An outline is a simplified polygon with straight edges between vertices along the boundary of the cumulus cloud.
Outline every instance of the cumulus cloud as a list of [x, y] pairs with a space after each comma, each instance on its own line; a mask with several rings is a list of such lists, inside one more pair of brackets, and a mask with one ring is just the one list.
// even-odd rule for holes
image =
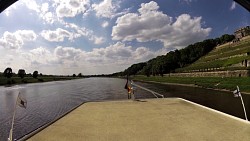
[[38, 47], [40, 48], [36, 48], [31, 50], [27, 53], [26, 54], [29, 60], [31, 60], [31, 64], [43, 64], [47, 65], [52, 63], [50, 62], [54, 62], [56, 59], [51, 52], [47, 49], [43, 47]]
[[31, 50], [27, 52], [20, 51], [18, 56], [24, 58], [22, 58], [23, 62], [26, 62], [26, 67], [33, 68], [46, 68], [51, 70], [51, 67], [64, 67], [68, 65], [71, 65], [78, 61], [80, 63], [79, 59], [81, 58], [80, 56], [83, 52], [82, 50], [71, 47], [63, 47], [59, 46], [52, 50], [48, 50], [47, 48], [43, 47], [39, 47]]
[[74, 36], [72, 37], [77, 38], [78, 38], [83, 36], [88, 38], [91, 42], [92, 40], [94, 44], [99, 44], [97, 45], [104, 43], [105, 41], [105, 39], [106, 38], [97, 36], [93, 33], [95, 32], [91, 30], [84, 27], [79, 27], [78, 25], [71, 23], [64, 23], [65, 25], [65, 27], [73, 29], [75, 32], [74, 31]]
[[36, 13], [40, 12], [40, 7], [36, 2], [35, 0], [24, 0], [20, 2], [23, 3], [24, 3], [28, 9], [32, 10], [38, 12]]
[[113, 18], [120, 15], [124, 14], [128, 12], [128, 9], [126, 9], [121, 12], [117, 12], [117, 10], [121, 7], [118, 5], [122, 2], [118, 0], [114, 1], [116, 0], [105, 0], [103, 1], [98, 4], [95, 3], [93, 4], [92, 5], [93, 10], [96, 12], [96, 16], [99, 17], [109, 18]]
[[[126, 64], [131, 64], [137, 62], [144, 61], [161, 54], [158, 54], [161, 52], [154, 52], [149, 49], [144, 47], [140, 47], [136, 49], [134, 49], [130, 46], [126, 46], [125, 44], [121, 42], [117, 42], [117, 43], [111, 45], [104, 48], [95, 48], [91, 51], [87, 52], [81, 49], [79, 49], [72, 47], [66, 47], [60, 46], [56, 47], [53, 51], [49, 52], [47, 49], [40, 47], [29, 52], [33, 55], [38, 56], [38, 58], [45, 58], [40, 56], [48, 56], [48, 58], [53, 58], [46, 62], [52, 61], [68, 65], [69, 63], [73, 64], [77, 64], [79, 65], [88, 63], [91, 66], [101, 66], [105, 64], [110, 64], [111, 66], [115, 64], [121, 65]], [[36, 60], [40, 63], [43, 63], [42, 60]]]
[[148, 3], [142, 3], [140, 8], [138, 9], [138, 13], [129, 13], [122, 16], [118, 18], [115, 25], [112, 30], [112, 39], [115, 40], [129, 41], [136, 40], [140, 42], [157, 41], [163, 42], [165, 47], [169, 47], [180, 48], [192, 43], [199, 41], [206, 38], [209, 34], [212, 28], [201, 28], [201, 21], [202, 17], [192, 17], [187, 14], [183, 14], [177, 17], [175, 22], [172, 17], [159, 11], [159, 7], [157, 3], [153, 1]]
[[[53, 49], [49, 49], [45, 47], [40, 47], [27, 51], [19, 50], [18, 52], [10, 53], [5, 53], [4, 48], [0, 48], [0, 55], [4, 53], [12, 56], [5, 56], [5, 58], [1, 58], [0, 61], [5, 62], [6, 65], [13, 67], [13, 69], [25, 68], [26, 71], [30, 71], [32, 72], [37, 69], [43, 73], [49, 74], [54, 73], [56, 69], [57, 74], [69, 74], [73, 73], [72, 71], [76, 71], [86, 74], [111, 73], [122, 70], [134, 63], [142, 62], [143, 61], [148, 60], [158, 55], [161, 55], [161, 51], [153, 51], [148, 48], [144, 47], [135, 48], [128, 46], [121, 42], [117, 42], [106, 47], [100, 48], [95, 48], [91, 51], [86, 51], [72, 47], [58, 46]], [[74, 67], [74, 70], [71, 68]], [[22, 60], [21, 62], [18, 60]]]
[[230, 10], [234, 10], [236, 7], [236, 3], [233, 1], [231, 5]]
[[32, 41], [36, 40], [37, 36], [34, 32], [35, 31], [29, 30], [19, 30], [13, 33], [7, 31], [5, 32], [4, 33], [2, 38], [0, 38], [0, 47], [8, 49], [20, 49], [24, 44], [24, 42], [28, 41]]
[[132, 51], [131, 46], [127, 47], [123, 43], [119, 42], [113, 45], [111, 45], [105, 48], [94, 49], [93, 52], [94, 52], [99, 55], [107, 58], [118, 59], [126, 58], [131, 57]]
[[74, 37], [73, 33], [70, 32], [66, 30], [59, 28], [57, 28], [57, 29], [53, 31], [51, 30], [44, 30], [41, 32], [41, 36], [45, 39], [51, 42], [63, 42], [65, 38], [67, 38], [72, 41], [74, 38]]
[[77, 60], [79, 57], [80, 59], [80, 57], [83, 52], [82, 50], [71, 47], [65, 47], [59, 46], [57, 47], [56, 47], [54, 51], [54, 55], [59, 59], [64, 59], [73, 60]]
[[46, 23], [53, 24], [57, 19], [56, 20], [55, 14], [54, 14], [50, 11], [49, 10], [49, 4], [47, 3], [43, 3], [41, 7], [41, 10], [39, 11], [41, 11], [39, 15], [41, 19], [42, 18], [45, 22]]
[[93, 4], [92, 6], [95, 11], [96, 11], [96, 15], [99, 17], [103, 17], [110, 18], [114, 15], [115, 15], [115, 10], [116, 12], [117, 6], [113, 4], [112, 5], [112, 0], [105, 0], [100, 3], [98, 4]]
[[56, 7], [56, 12], [57, 16], [62, 18], [63, 17], [74, 17], [79, 14], [83, 14], [87, 11], [90, 6], [90, 0], [54, 0], [55, 3], [54, 4]]
[[32, 41], [36, 40], [37, 36], [33, 30], [19, 30], [17, 31], [13, 34], [17, 34], [16, 35], [21, 37], [22, 40], [27, 41]]
[[109, 64], [110, 66], [117, 65], [125, 65], [129, 64], [129, 65], [143, 61], [148, 60], [160, 54], [158, 53], [160, 52], [154, 52], [144, 47], [140, 47], [136, 49], [134, 49], [130, 46], [126, 46], [125, 44], [121, 42], [118, 42], [116, 43], [104, 48], [96, 48], [94, 49], [90, 52], [84, 52], [85, 60], [91, 63], [94, 63], [95, 65], [102, 66], [105, 64]]

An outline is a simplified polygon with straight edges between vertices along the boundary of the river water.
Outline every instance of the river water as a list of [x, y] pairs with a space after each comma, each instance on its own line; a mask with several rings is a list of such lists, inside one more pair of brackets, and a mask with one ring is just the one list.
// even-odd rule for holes
[[[26, 109], [17, 107], [17, 109], [14, 127], [14, 133], [13, 137], [16, 139], [21, 137], [29, 133], [43, 125], [58, 118], [68, 111], [85, 102], [92, 101], [119, 100], [127, 99], [127, 93], [124, 87], [126, 80], [113, 78], [87, 78], [85, 79], [42, 83], [32, 84], [18, 85], [11, 87], [0, 87], [0, 141], [6, 141], [8, 137], [16, 98], [19, 92], [25, 96], [28, 102]], [[181, 97], [224, 112], [243, 118], [244, 116], [239, 98], [234, 98], [232, 93], [228, 92], [223, 92], [198, 88], [179, 86], [137, 82], [136, 83], [162, 94], [166, 97]], [[136, 98], [153, 98], [153, 95], [145, 91], [138, 88], [136, 91]], [[249, 113], [250, 99], [249, 95], [243, 95], [245, 102], [248, 114]]]

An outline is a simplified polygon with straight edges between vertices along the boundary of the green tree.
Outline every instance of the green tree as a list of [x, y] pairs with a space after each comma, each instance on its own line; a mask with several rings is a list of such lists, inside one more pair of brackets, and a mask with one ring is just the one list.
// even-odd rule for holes
[[225, 34], [221, 36], [220, 39], [221, 43], [226, 43], [231, 41], [236, 38], [234, 37], [236, 36], [232, 35]]
[[146, 75], [148, 77], [150, 77], [151, 71], [151, 67], [148, 63], [148, 65], [144, 66], [142, 70], [142, 73]]
[[142, 70], [145, 65], [146, 67], [146, 63], [137, 63], [139, 64], [134, 64], [132, 65], [124, 71], [125, 75], [135, 75], [140, 71]]
[[12, 69], [10, 68], [6, 68], [4, 71], [4, 76], [8, 78], [11, 78], [13, 74], [12, 71]]
[[34, 77], [32, 78], [37, 78], [38, 76], [38, 71], [34, 71], [32, 76]]
[[18, 76], [23, 79], [25, 77], [26, 73], [24, 69], [19, 69], [18, 72]]
[[182, 68], [187, 66], [198, 60], [201, 57], [208, 53], [216, 47], [217, 45], [228, 42], [234, 39], [234, 35], [230, 35], [227, 34], [223, 35], [219, 38], [211, 39], [204, 40], [204, 41], [191, 44], [186, 47], [182, 49], [168, 52], [166, 55], [158, 56], [157, 57], [150, 60], [145, 63], [140, 63], [131, 65], [130, 67], [126, 69], [122, 72], [116, 73], [113, 74], [115, 75], [122, 75], [122, 76], [126, 75], [130, 75], [143, 74], [148, 76], [153, 75], [159, 75], [163, 76], [163, 74], [173, 72], [178, 68]]

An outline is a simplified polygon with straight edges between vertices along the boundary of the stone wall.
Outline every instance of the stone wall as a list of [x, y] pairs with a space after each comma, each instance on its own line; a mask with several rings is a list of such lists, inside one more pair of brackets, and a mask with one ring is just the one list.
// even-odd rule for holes
[[246, 77], [250, 76], [248, 70], [237, 70], [233, 71], [221, 71], [205, 72], [200, 72], [184, 73], [176, 73], [164, 74], [165, 76], [174, 77]]

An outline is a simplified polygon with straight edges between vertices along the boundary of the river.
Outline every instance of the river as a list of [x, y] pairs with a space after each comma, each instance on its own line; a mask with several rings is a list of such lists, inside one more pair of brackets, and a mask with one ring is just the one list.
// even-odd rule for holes
[[[14, 127], [14, 133], [13, 137], [16, 139], [21, 137], [31, 132], [41, 126], [58, 118], [68, 111], [81, 104], [86, 102], [93, 101], [118, 100], [127, 99], [127, 93], [124, 87], [126, 80], [113, 78], [87, 78], [85, 79], [42, 83], [18, 85], [10, 87], [0, 87], [0, 141], [4, 141], [7, 140], [11, 125], [11, 121], [16, 99], [19, 92], [25, 96], [28, 102], [26, 109], [19, 107], [17, 109]], [[160, 93], [167, 97], [181, 97], [224, 112], [243, 118], [244, 116], [239, 98], [234, 98], [232, 93], [228, 92], [223, 92], [198, 88], [179, 86], [148, 83], [136, 82], [138, 84]], [[145, 91], [138, 88], [136, 91], [136, 98], [153, 98], [153, 95]], [[243, 95], [248, 112], [250, 99], [249, 95]]]

